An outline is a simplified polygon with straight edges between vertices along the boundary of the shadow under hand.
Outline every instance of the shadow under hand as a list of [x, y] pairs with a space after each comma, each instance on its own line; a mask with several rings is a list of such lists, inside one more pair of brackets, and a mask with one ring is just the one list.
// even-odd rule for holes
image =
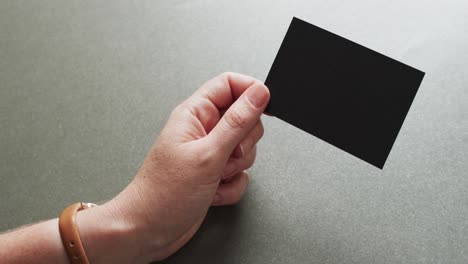
[[241, 221], [242, 215], [242, 203], [233, 206], [215, 207], [211, 207], [203, 223], [198, 231], [190, 241], [176, 253], [160, 263], [170, 264], [175, 263], [236, 263], [234, 248], [238, 247], [241, 242], [243, 226]]

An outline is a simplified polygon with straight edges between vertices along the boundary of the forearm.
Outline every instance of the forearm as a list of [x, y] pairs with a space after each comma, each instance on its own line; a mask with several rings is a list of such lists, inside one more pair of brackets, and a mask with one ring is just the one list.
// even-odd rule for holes
[[22, 228], [15, 231], [0, 235], [0, 263], [69, 263], [64, 249], [62, 244], [58, 226], [58, 218], [50, 220]]
[[[105, 205], [84, 210], [77, 213], [76, 220], [81, 239], [90, 263], [96, 264], [103, 263], [148, 263], [149, 261], [147, 252], [143, 252], [143, 243], [135, 232], [134, 226], [130, 223], [123, 221], [121, 217], [116, 216], [116, 213], [109, 208], [113, 208], [112, 204]], [[0, 263], [70, 263], [63, 246], [58, 225], [58, 218], [24, 227], [14, 231], [0, 235]]]

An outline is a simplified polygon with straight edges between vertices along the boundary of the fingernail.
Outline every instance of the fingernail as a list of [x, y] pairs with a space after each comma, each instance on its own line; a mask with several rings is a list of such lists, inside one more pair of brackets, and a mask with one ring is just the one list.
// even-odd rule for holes
[[228, 163], [225, 168], [224, 172], [223, 179], [225, 179], [231, 175], [234, 171], [236, 168], [235, 164], [232, 162], [228, 162]]
[[244, 154], [244, 150], [241, 144], [239, 144], [235, 149], [233, 155], [234, 158], [241, 158]]
[[247, 89], [247, 97], [248, 99], [255, 107], [260, 108], [264, 106], [267, 103], [269, 95], [269, 91], [266, 89], [261, 85], [255, 85]]

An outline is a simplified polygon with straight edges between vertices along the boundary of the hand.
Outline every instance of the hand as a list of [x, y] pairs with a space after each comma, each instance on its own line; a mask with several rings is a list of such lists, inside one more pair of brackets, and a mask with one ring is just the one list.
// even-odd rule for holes
[[[256, 156], [256, 144], [263, 135], [263, 128], [260, 118], [269, 100], [269, 91], [262, 83], [251, 77], [233, 73], [224, 73], [207, 82], [188, 99], [175, 108], [156, 142], [149, 152], [135, 178], [126, 189], [111, 201], [99, 207], [80, 212], [78, 220], [79, 229], [83, 231], [83, 242], [90, 255], [102, 260], [97, 250], [104, 245], [95, 245], [98, 240], [94, 231], [110, 229], [119, 230], [121, 237], [126, 237], [126, 247], [133, 247], [135, 255], [132, 262], [164, 259], [182, 247], [196, 232], [204, 219], [210, 206], [227, 205], [236, 203], [241, 199], [248, 185], [249, 177], [245, 171], [253, 164]], [[119, 243], [109, 232], [109, 240], [104, 246]], [[96, 224], [96, 218], [102, 219], [100, 226]]]

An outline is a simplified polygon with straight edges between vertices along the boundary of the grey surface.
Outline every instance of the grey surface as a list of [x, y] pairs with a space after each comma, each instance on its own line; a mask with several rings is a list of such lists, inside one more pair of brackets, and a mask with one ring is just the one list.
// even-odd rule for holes
[[426, 75], [384, 169], [379, 170], [348, 154], [275, 118], [264, 117], [265, 136], [259, 147], [259, 158], [251, 171], [252, 179], [247, 196], [238, 206], [212, 210], [197, 236], [167, 263], [468, 263], [468, 3], [464, 1], [210, 1], [16, 1], [2, 0], [0, 7], [0, 231], [47, 218], [56, 217], [64, 206], [79, 200], [99, 201], [111, 198], [129, 182], [173, 107], [188, 96], [206, 80], [223, 71], [237, 71], [262, 79], [266, 77], [292, 16], [299, 17], [425, 71]]

